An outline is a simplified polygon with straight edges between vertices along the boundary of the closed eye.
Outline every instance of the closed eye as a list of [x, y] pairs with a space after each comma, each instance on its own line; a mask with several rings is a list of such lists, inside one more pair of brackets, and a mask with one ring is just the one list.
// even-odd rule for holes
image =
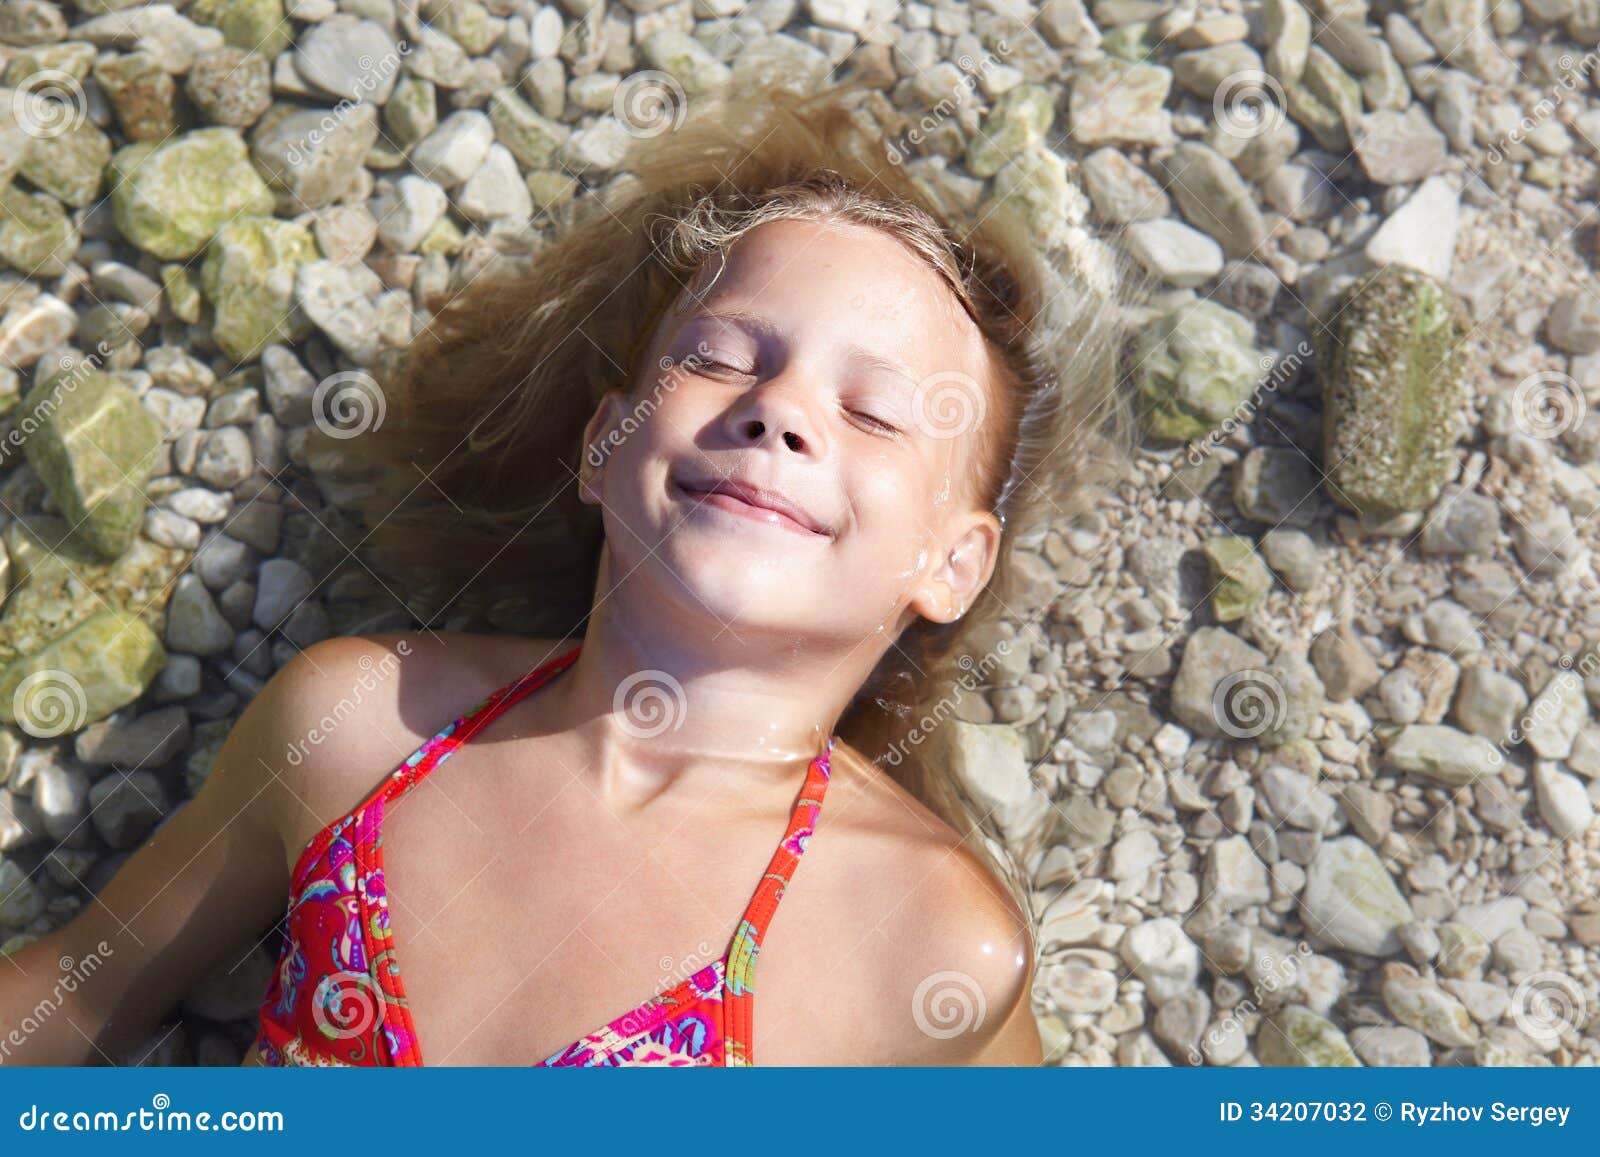
[[897, 434], [901, 432], [898, 427], [872, 414], [857, 410], [851, 410], [847, 412], [859, 421], [877, 430], [891, 434]]
[[712, 355], [694, 354], [684, 359], [682, 365], [691, 372], [702, 373], [728, 374], [748, 377], [753, 371], [745, 367], [736, 365]]

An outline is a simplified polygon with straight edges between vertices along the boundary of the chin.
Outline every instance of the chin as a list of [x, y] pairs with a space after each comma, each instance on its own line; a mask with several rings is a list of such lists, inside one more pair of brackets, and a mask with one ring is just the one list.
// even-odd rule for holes
[[646, 565], [659, 565], [660, 579], [691, 607], [713, 615], [728, 624], [775, 625], [774, 620], [792, 621], [803, 601], [798, 597], [805, 586], [800, 582], [802, 566], [777, 549], [758, 550], [757, 545], [689, 542], [679, 538], [665, 544]]

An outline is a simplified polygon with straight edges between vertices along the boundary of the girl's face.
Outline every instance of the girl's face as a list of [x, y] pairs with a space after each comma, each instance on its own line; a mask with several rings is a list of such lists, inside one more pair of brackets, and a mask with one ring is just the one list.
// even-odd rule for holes
[[892, 638], [917, 615], [944, 623], [969, 608], [994, 568], [999, 521], [973, 504], [975, 450], [993, 431], [984, 419], [992, 412], [988, 360], [981, 334], [936, 273], [895, 239], [869, 226], [784, 218], [755, 228], [732, 246], [721, 273], [699, 299], [687, 292], [659, 324], [637, 389], [607, 393], [588, 427], [582, 481], [583, 500], [602, 505], [612, 581], [644, 582], [661, 593], [661, 611], [713, 617], [740, 637], [747, 629], [857, 641], [877, 634]]

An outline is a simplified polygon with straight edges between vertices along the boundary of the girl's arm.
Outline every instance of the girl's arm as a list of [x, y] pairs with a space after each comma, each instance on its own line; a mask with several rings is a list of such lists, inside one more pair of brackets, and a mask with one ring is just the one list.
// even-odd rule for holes
[[913, 866], [892, 918], [879, 922], [884, 934], [906, 946], [887, 1006], [898, 1017], [899, 1040], [890, 1064], [956, 1066], [1037, 1066], [1043, 1063], [1042, 1042], [1032, 1006], [1037, 957], [1023, 911], [971, 848], [958, 843], [948, 850], [934, 847], [931, 867]]
[[1000, 1028], [970, 1063], [983, 1066], [1040, 1066], [1043, 1062], [1042, 1040], [1032, 1008], [1031, 993], [1034, 970], [1030, 963], [1023, 982], [1012, 995], [1014, 1002], [1009, 1013], [1000, 1023]]
[[[71, 922], [0, 960], [0, 1064], [46, 1065], [119, 1063], [157, 1028], [169, 1010], [211, 973], [239, 962], [285, 912], [289, 880], [283, 835], [286, 817], [298, 814], [307, 784], [318, 774], [318, 753], [303, 740], [325, 708], [324, 689], [348, 680], [357, 656], [376, 650], [365, 640], [332, 638], [304, 651], [274, 674], [237, 720], [198, 794], [165, 821]], [[295, 765], [286, 756], [297, 743], [306, 755]]]

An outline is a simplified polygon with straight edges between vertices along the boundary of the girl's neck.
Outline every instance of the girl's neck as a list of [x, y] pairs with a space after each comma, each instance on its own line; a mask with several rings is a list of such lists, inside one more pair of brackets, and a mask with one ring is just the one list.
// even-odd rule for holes
[[745, 777], [747, 782], [792, 785], [796, 769], [821, 753], [867, 672], [858, 668], [866, 656], [821, 648], [811, 639], [784, 640], [737, 625], [685, 624], [659, 605], [646, 606], [617, 588], [595, 604], [577, 661], [555, 684], [552, 705], [576, 728], [598, 790], [621, 797], [653, 796], [688, 772]]

